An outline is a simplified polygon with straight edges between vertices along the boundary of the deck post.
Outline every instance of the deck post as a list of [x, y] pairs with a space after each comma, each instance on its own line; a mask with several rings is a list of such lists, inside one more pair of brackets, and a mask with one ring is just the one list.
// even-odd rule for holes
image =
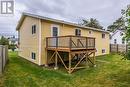
[[94, 67], [96, 67], [95, 60], [95, 52], [93, 52], [93, 61]]
[[71, 54], [72, 42], [72, 37], [70, 37], [69, 42], [69, 71], [68, 71], [70, 75], [71, 71]]
[[48, 38], [46, 38], [46, 48], [48, 48]]
[[86, 49], [86, 64], [88, 59], [88, 53]]
[[45, 52], [46, 56], [45, 54], [46, 60], [45, 67], [48, 67], [48, 55], [47, 57], [48, 53], [48, 50], [46, 48]]
[[[86, 67], [82, 67], [78, 65], [81, 63], [86, 59], [86, 65], [90, 63], [87, 63], [90, 61], [94, 67], [96, 67], [95, 60], [95, 51], [96, 53], [95, 46], [95, 39], [91, 37], [86, 37], [78, 36], [78, 37], [77, 39], [77, 36], [59, 36], [55, 37], [49, 37], [45, 40], [47, 40], [46, 43], [46, 65], [50, 63], [53, 63], [54, 65], [54, 69], [57, 70], [58, 68], [58, 62], [62, 62], [62, 63], [70, 75], [74, 70], [84, 68]], [[58, 52], [67, 52], [68, 56], [67, 54], [68, 60], [67, 58], [68, 62], [66, 66], [65, 61], [66, 60], [62, 59], [62, 55]], [[77, 61], [74, 67], [72, 65], [72, 58], [73, 60], [74, 56], [77, 56], [74, 54], [77, 54], [81, 56]], [[54, 52], [49, 59], [49, 61], [47, 57], [47, 53], [50, 54], [47, 52], [51, 52], [49, 51]], [[67, 37], [67, 44], [65, 43], [66, 44], [62, 44], [59, 42], [64, 41], [64, 38], [66, 39]], [[55, 39], [52, 41], [50, 41], [50, 39]], [[48, 44], [51, 43], [54, 42], [53, 44]], [[59, 38], [63, 38], [63, 39], [59, 39]], [[86, 42], [85, 44], [85, 40], [86, 38]], [[76, 40], [79, 39], [77, 40], [79, 41], [74, 41]], [[50, 61], [52, 62], [49, 62]]]
[[46, 38], [46, 44], [45, 55], [46, 59], [45, 62], [46, 60], [45, 67], [48, 67], [48, 55], [47, 57], [48, 53], [48, 49], [47, 51], [48, 45], [48, 38]]
[[58, 60], [57, 61], [58, 58], [57, 54], [58, 54], [56, 49], [55, 60], [55, 65], [54, 69], [57, 70], [58, 68], [58, 64], [57, 66]]
[[71, 71], [71, 52], [69, 52], [69, 71], [68, 71], [70, 75]]

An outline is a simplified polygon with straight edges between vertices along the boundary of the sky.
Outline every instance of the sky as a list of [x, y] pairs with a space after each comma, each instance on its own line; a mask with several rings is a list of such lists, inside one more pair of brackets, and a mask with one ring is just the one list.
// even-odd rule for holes
[[26, 12], [39, 15], [48, 17], [57, 19], [64, 20], [70, 22], [74, 22], [78, 23], [82, 20], [80, 19], [85, 19], [96, 18], [104, 28], [107, 28], [107, 26], [111, 25], [114, 21], [120, 17], [121, 17], [121, 9], [127, 8], [126, 7], [129, 3], [130, 5], [130, 0], [15, 0], [15, 9], [14, 7], [15, 12], [14, 15], [10, 16], [1, 16], [0, 14], [0, 33], [15, 34], [17, 34], [16, 29], [17, 24], [21, 16], [22, 12]]

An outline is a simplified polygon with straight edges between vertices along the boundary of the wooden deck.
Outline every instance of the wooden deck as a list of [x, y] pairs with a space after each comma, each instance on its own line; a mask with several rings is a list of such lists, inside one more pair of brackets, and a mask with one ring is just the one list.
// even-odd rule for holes
[[[95, 45], [95, 38], [89, 37], [73, 36], [60, 36], [56, 37], [47, 37], [46, 42], [46, 52], [48, 56], [50, 50], [51, 51], [52, 51], [51, 57], [49, 59], [47, 55], [47, 62], [46, 64], [50, 63], [48, 62], [54, 60], [55, 68], [56, 70], [58, 66], [58, 61], [61, 61], [64, 66], [69, 73], [71, 73], [76, 69], [77, 69], [81, 68], [81, 67], [78, 67], [78, 66], [81, 62], [85, 60], [86, 61], [88, 61], [92, 63], [92, 65], [95, 65], [95, 54], [96, 50]], [[69, 65], [68, 68], [64, 61], [62, 57], [64, 55], [60, 55], [59, 51], [60, 52], [64, 52], [63, 53], [65, 52], [68, 53], [68, 57], [66, 58], [68, 61]], [[73, 68], [71, 64], [72, 62], [72, 60], [76, 57], [80, 60], [77, 60], [77, 62]], [[84, 68], [83, 66], [82, 69], [83, 68]]]
[[57, 48], [53, 47], [49, 47], [45, 49], [50, 50], [54, 51], [54, 50], [66, 52], [75, 51], [86, 51], [86, 50], [88, 51], [93, 50], [97, 50], [93, 48], [86, 48], [88, 49], [84, 48], [71, 48], [73, 49], [59, 47]]

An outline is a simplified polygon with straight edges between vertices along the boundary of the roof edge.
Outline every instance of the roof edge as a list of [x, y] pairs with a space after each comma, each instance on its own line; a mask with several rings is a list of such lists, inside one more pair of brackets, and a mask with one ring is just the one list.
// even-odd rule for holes
[[21, 17], [16, 28], [16, 30], [19, 30], [20, 27], [22, 22], [23, 22], [23, 21], [26, 15], [27, 16], [28, 16], [40, 19], [50, 21], [64, 24], [73, 26], [81, 28], [85, 28], [91, 30], [102, 32], [109, 33], [111, 32], [107, 31], [95, 28], [85, 26], [74, 23], [68, 22], [61, 20], [59, 20], [55, 19], [42, 16], [29, 13], [23, 12]]

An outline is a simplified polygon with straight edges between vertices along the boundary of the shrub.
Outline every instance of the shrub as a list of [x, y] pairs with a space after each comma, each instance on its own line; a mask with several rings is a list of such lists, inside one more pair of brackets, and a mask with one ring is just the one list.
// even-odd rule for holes
[[3, 36], [0, 38], [0, 45], [9, 45], [9, 43], [8, 39]]
[[121, 59], [130, 60], [130, 51], [126, 51], [128, 52], [123, 52], [121, 55], [124, 57]]
[[16, 48], [16, 45], [14, 44], [10, 44], [9, 46], [9, 50], [10, 48], [13, 52]]

